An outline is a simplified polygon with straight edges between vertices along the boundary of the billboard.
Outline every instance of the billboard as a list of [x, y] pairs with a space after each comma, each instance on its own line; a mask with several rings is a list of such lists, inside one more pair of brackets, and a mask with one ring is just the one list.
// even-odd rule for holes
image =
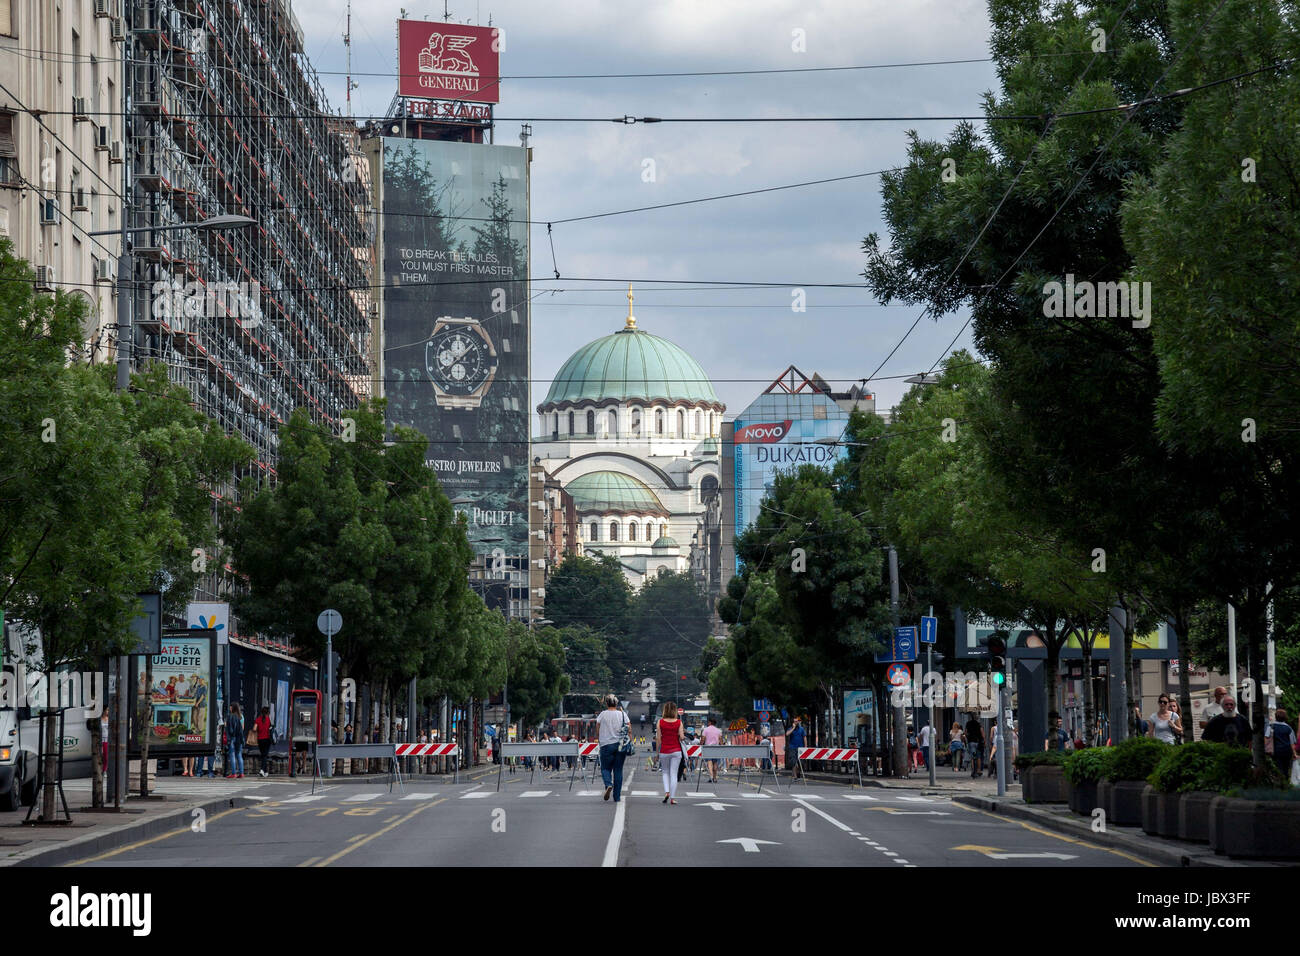
[[217, 678], [217, 634], [211, 630], [169, 630], [164, 631], [160, 654], [149, 657], [150, 672], [146, 670], [146, 656], [131, 656], [138, 702], [131, 715], [130, 752], [138, 756], [144, 736], [149, 735], [151, 755], [160, 756], [209, 753], [216, 748], [216, 715], [212, 697]]
[[430, 440], [426, 462], [457, 509], [467, 516], [470, 543], [479, 555], [501, 549], [507, 555], [527, 557], [529, 432], [528, 167], [526, 148], [457, 142], [387, 138], [382, 140], [382, 228], [384, 284], [383, 371], [389, 423], [411, 426]]
[[763, 497], [770, 490], [777, 475], [810, 463], [829, 469], [847, 453], [843, 445], [824, 443], [820, 440], [838, 441], [842, 438], [849, 416], [824, 394], [803, 392], [799, 394], [773, 393], [764, 394], [741, 413], [734, 422], [734, 483], [736, 532], [740, 533], [757, 519]]
[[272, 742], [277, 746], [287, 739], [289, 728], [289, 710], [292, 689], [307, 689], [316, 687], [316, 672], [304, 664], [231, 643], [227, 650], [225, 672], [230, 701], [239, 703], [245, 718], [245, 727], [250, 727], [263, 706], [269, 708], [273, 726]]
[[499, 50], [500, 46], [500, 30], [496, 28], [402, 19], [398, 21], [399, 59], [399, 96], [495, 103], [500, 102]]
[[[1025, 624], [1000, 625], [1008, 634], [1008, 657], [1046, 657], [1045, 645], [1037, 630]], [[1134, 634], [1133, 647], [1134, 659], [1172, 657], [1175, 648], [1171, 648], [1169, 628], [1164, 622], [1148, 634]], [[957, 656], [966, 658], [987, 656], [987, 648], [981, 644], [1000, 626], [991, 620], [971, 616], [966, 619], [966, 643], [964, 651]], [[1107, 656], [1110, 650], [1110, 638], [1103, 621], [1092, 644], [1092, 654], [1096, 657]], [[1061, 649], [1061, 658], [1082, 657], [1082, 649], [1077, 637], [1070, 636]]]

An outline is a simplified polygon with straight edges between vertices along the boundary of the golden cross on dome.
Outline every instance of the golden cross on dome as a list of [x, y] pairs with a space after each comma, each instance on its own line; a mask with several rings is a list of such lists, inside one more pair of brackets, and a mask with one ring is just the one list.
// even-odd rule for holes
[[626, 320], [626, 329], [632, 330], [636, 328], [636, 320], [633, 314], [632, 305], [634, 297], [632, 291], [632, 284], [629, 282], [627, 297], [629, 304], [629, 308]]

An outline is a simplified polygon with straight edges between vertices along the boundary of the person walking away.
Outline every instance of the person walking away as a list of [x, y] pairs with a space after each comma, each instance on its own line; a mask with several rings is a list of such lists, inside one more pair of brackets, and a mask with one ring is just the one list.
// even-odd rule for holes
[[[716, 725], [716, 719], [710, 716], [701, 736], [703, 746], [719, 746], [722, 742], [722, 733]], [[710, 758], [707, 762], [711, 782], [717, 783], [720, 760]]]
[[924, 759], [924, 764], [927, 771], [930, 769], [932, 756], [931, 737], [931, 729], [929, 723], [921, 725], [918, 737], [920, 746]]
[[618, 706], [618, 697], [611, 693], [604, 697], [605, 710], [597, 716], [599, 755], [602, 780], [605, 786], [603, 800], [609, 800], [612, 795], [614, 802], [620, 802], [626, 754], [619, 750], [624, 728], [630, 733], [630, 719]]
[[960, 722], [954, 721], [949, 735], [950, 739], [950, 751], [953, 770], [958, 773], [964, 768], [965, 742]]
[[799, 754], [805, 743], [806, 733], [802, 725], [800, 717], [795, 717], [787, 736], [785, 754], [786, 763], [791, 772], [792, 778], [802, 776], [799, 760]]
[[1236, 711], [1236, 700], [1226, 695], [1222, 700], [1222, 712], [1210, 720], [1205, 729], [1202, 739], [1237, 746], [1251, 746], [1252, 729], [1247, 719]]
[[664, 784], [665, 794], [662, 802], [676, 805], [675, 795], [677, 784], [677, 771], [683, 756], [681, 743], [683, 738], [682, 723], [678, 716], [676, 703], [668, 700], [664, 705], [661, 719], [656, 723], [656, 740], [659, 751], [659, 761]]
[[1171, 745], [1175, 743], [1176, 735], [1181, 732], [1182, 727], [1177, 714], [1170, 709], [1168, 696], [1162, 694], [1158, 700], [1158, 710], [1150, 718], [1147, 736]]
[[269, 753], [273, 738], [273, 727], [268, 706], [263, 706], [254, 722], [258, 747], [260, 755], [259, 776], [268, 777], [268, 763]]
[[1282, 774], [1284, 781], [1290, 782], [1293, 762], [1295, 757], [1296, 732], [1289, 724], [1287, 710], [1278, 708], [1270, 725], [1271, 737], [1273, 743], [1272, 756]]
[[231, 702], [225, 725], [228, 746], [226, 778], [243, 778], [243, 755], [244, 737], [243, 720], [240, 710], [240, 704]]
[[972, 714], [965, 726], [966, 749], [971, 765], [971, 777], [978, 777], [983, 768], [984, 754], [984, 737], [981, 723], [976, 715]]

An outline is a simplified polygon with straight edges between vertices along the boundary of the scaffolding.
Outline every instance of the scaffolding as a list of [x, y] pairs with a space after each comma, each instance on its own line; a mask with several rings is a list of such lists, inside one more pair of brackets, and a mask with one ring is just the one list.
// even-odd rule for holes
[[[128, 0], [128, 158], [133, 172], [127, 228], [148, 230], [134, 235], [136, 352], [141, 362], [164, 360], [171, 380], [189, 388], [195, 406], [256, 449], [255, 461], [237, 479], [252, 478], [255, 489], [275, 480], [279, 428], [296, 408], [306, 408], [314, 420], [333, 424], [371, 391], [370, 288], [373, 270], [369, 197], [355, 124], [330, 114], [320, 81], [303, 54], [303, 32], [286, 0]], [[224, 214], [251, 217], [256, 224], [242, 229], [151, 231]], [[194, 314], [158, 306], [168, 288], [201, 296], [204, 307]], [[257, 307], [250, 315], [249, 304], [220, 294], [235, 287], [252, 293]], [[233, 495], [233, 485], [213, 491], [216, 497]]]

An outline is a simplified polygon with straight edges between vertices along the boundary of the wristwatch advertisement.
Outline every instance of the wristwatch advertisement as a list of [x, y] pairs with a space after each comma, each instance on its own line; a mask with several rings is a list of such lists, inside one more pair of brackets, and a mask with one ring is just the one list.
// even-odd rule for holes
[[477, 319], [442, 317], [437, 320], [425, 350], [425, 369], [434, 386], [436, 403], [439, 408], [466, 410], [478, 409], [491, 386], [498, 368], [498, 355], [490, 337]]

